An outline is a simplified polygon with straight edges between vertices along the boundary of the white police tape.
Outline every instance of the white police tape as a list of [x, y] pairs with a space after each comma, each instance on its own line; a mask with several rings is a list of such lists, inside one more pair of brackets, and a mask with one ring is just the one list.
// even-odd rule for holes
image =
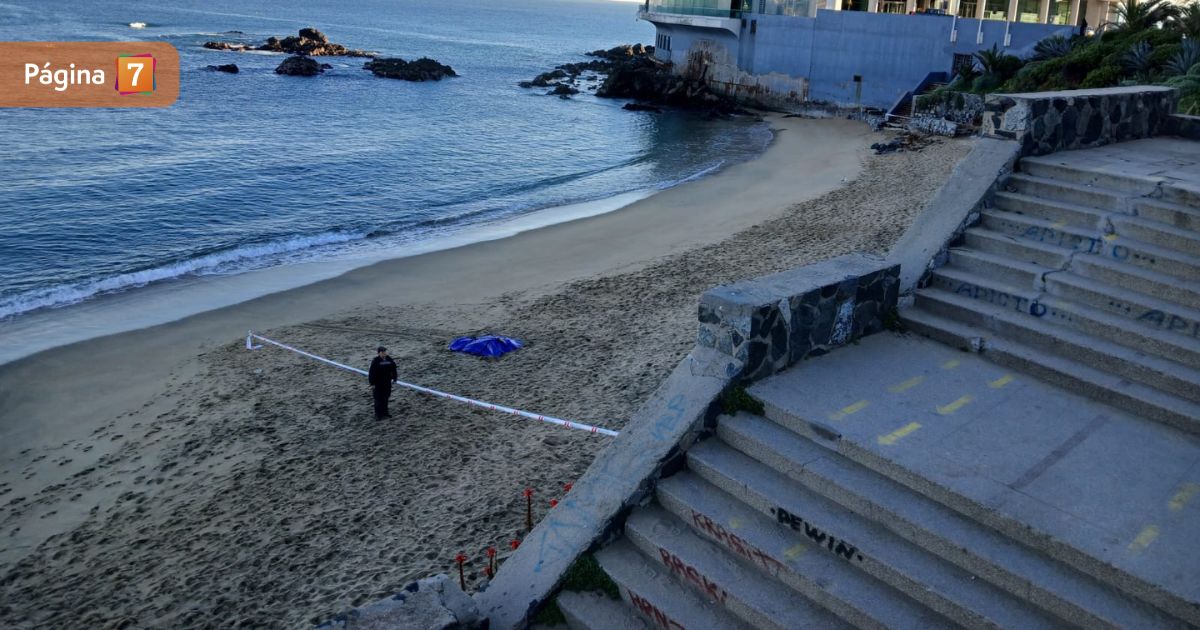
[[[615, 431], [590, 425], [578, 423], [472, 399], [447, 393], [402, 381], [396, 381], [396, 384], [406, 388], [497, 412], [506, 413], [561, 426], [572, 429], [584, 430], [596, 434], [614, 437], [619, 433]], [[263, 347], [252, 343], [255, 339], [336, 367], [363, 375], [368, 375], [367, 371], [349, 366], [299, 349], [248, 331], [246, 339], [246, 346], [249, 351]]]

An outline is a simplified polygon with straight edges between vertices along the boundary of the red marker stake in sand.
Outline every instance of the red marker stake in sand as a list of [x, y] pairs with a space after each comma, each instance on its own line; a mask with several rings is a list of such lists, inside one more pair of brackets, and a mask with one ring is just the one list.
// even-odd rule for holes
[[[473, 406], [557, 425], [571, 429], [584, 430], [594, 434], [616, 437], [618, 432], [600, 427], [574, 422], [468, 398], [447, 393], [402, 381], [396, 381], [397, 385], [420, 392], [452, 400]], [[257, 340], [342, 369], [364, 375], [369, 374], [364, 370], [352, 367], [261, 336], [249, 331], [246, 338], [246, 348], [251, 351], [263, 347], [252, 342]]]
[[466, 589], [465, 585], [465, 581], [464, 570], [463, 566], [467, 558], [464, 554], [460, 553], [456, 555], [455, 559], [458, 565], [460, 576], [460, 586], [464, 593]]
[[527, 526], [526, 531], [528, 532], [532, 531], [533, 526], [532, 511], [532, 504], [533, 488], [527, 488], [523, 491], [523, 495], [527, 500]]
[[489, 562], [488, 566], [486, 570], [489, 580], [493, 578], [495, 573], [495, 561], [497, 550], [493, 547], [488, 547], [486, 551]]

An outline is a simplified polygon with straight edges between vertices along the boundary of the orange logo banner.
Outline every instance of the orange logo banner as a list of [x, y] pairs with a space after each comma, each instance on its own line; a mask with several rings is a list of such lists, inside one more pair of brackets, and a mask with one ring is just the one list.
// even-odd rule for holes
[[178, 51], [169, 44], [158, 42], [0, 42], [0, 107], [168, 107], [178, 99], [180, 88], [180, 65]]

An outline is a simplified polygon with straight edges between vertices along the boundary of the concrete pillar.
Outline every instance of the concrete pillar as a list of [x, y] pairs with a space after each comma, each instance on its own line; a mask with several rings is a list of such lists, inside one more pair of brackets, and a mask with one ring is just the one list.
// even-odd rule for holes
[[833, 10], [841, 11], [843, 8], [843, 0], [829, 0], [829, 8]]
[[867, 11], [871, 13], [875, 13], [879, 12], [879, 0], [868, 0]]
[[948, 15], [954, 16], [958, 14], [959, 6], [959, 0], [949, 0], [945, 8]]
[[906, 6], [905, 13], [914, 13], [916, 10], [916, 0], [906, 0]]
[[975, 17], [980, 20], [984, 19], [986, 7], [986, 0], [977, 0], [976, 9], [976, 13]]
[[1079, 11], [1081, 0], [1069, 0], [1070, 2], [1068, 17], [1068, 24], [1074, 28], [1078, 28], [1079, 16]]
[[1017, 21], [1018, 17], [1017, 15], [1018, 5], [1019, 0], [1009, 0], [1009, 2], [1006, 15], [1006, 19], [1010, 22]]
[[1049, 16], [1051, 4], [1051, 0], [1039, 0], [1038, 23], [1045, 24], [1049, 23]]

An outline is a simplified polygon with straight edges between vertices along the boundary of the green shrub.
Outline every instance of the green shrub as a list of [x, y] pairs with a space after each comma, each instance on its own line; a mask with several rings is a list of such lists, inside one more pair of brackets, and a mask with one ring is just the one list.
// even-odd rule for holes
[[1120, 68], [1115, 66], [1105, 66], [1095, 69], [1088, 73], [1080, 85], [1081, 88], [1088, 89], [1093, 88], [1112, 87], [1118, 85], [1121, 78], [1122, 72]]
[[732, 415], [740, 411], [746, 411], [758, 415], [764, 414], [763, 404], [759, 401], [751, 396], [743, 386], [735, 386], [725, 390], [721, 396], [722, 409], [725, 414]]

